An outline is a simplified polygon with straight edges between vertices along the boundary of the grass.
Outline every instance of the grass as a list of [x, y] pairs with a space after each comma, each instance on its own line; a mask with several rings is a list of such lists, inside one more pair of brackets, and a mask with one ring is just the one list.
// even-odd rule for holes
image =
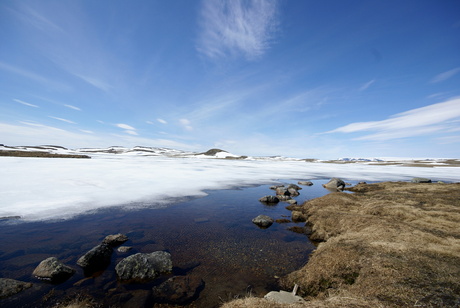
[[0, 151], [0, 156], [22, 157], [34, 157], [55, 158], [90, 158], [92, 157], [86, 155], [66, 154], [57, 154], [41, 151], [25, 151], [7, 150], [4, 150]]
[[[420, 184], [397, 182], [384, 182], [375, 184], [358, 185], [351, 189], [355, 194], [334, 193], [308, 201], [302, 205], [301, 210], [308, 218], [308, 223], [312, 231], [311, 239], [321, 242], [311, 256], [309, 262], [302, 268], [281, 279], [281, 287], [289, 291], [296, 282], [299, 286], [298, 294], [309, 300], [301, 306], [294, 307], [460, 307], [460, 184]], [[290, 307], [285, 305], [266, 306], [262, 303], [263, 299], [249, 299], [223, 305], [227, 308], [238, 307]]]

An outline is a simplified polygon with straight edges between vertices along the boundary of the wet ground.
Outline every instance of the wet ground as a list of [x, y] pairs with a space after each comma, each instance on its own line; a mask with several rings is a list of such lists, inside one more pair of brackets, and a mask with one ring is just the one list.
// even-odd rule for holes
[[[250, 294], [261, 296], [272, 290], [276, 290], [278, 278], [301, 267], [308, 259], [308, 255], [314, 248], [306, 236], [287, 230], [293, 226], [303, 226], [302, 223], [273, 224], [269, 229], [260, 229], [250, 221], [259, 214], [265, 214], [275, 219], [290, 218], [290, 212], [284, 208], [289, 204], [281, 202], [274, 206], [268, 206], [257, 201], [261, 196], [275, 194], [267, 185], [239, 189], [212, 191], [206, 197], [176, 203], [164, 209], [126, 210], [115, 208], [84, 215], [66, 221], [24, 223], [0, 222], [0, 277], [33, 282], [33, 287], [15, 296], [0, 301], [1, 307], [50, 307], [66, 298], [89, 294], [97, 302], [109, 307], [123, 306], [129, 299], [159, 283], [161, 279], [148, 284], [124, 284], [117, 282], [114, 267], [123, 258], [138, 252], [168, 251], [172, 255], [174, 274], [194, 276], [204, 280], [206, 285], [192, 305], [199, 307], [216, 307], [225, 301]], [[126, 253], [113, 252], [111, 266], [95, 277], [87, 278], [76, 264], [78, 258], [101, 241], [105, 236], [118, 233], [126, 234], [130, 240], [123, 245], [132, 246], [132, 250]], [[56, 257], [62, 262], [76, 269], [76, 274], [62, 284], [52, 285], [32, 277], [33, 270], [41, 261], [51, 256]], [[301, 195], [295, 198], [299, 203], [329, 193], [320, 185], [328, 181], [317, 180], [312, 187], [302, 186]], [[283, 181], [283, 183], [296, 183], [296, 181]]]

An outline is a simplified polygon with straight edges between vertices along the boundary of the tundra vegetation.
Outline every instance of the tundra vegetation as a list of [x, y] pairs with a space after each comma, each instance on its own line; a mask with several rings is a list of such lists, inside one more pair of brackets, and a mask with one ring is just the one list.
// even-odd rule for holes
[[264, 299], [252, 297], [236, 300], [223, 304], [224, 308], [247, 307], [431, 307], [460, 307], [460, 184], [428, 184], [397, 182], [384, 182], [375, 184], [360, 184], [350, 189], [354, 194], [338, 192], [305, 202], [298, 209], [306, 215], [312, 232], [311, 239], [320, 243], [305, 266], [281, 279], [281, 285], [286, 290], [291, 290], [295, 283], [299, 285], [298, 294], [307, 299], [305, 303], [288, 305], [269, 303]]

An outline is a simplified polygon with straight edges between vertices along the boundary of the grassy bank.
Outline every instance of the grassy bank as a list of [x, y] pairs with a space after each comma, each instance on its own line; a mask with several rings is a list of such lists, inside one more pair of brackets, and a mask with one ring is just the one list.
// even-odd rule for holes
[[312, 230], [311, 239], [321, 242], [304, 267], [281, 279], [281, 285], [289, 291], [296, 282], [300, 287], [298, 293], [308, 301], [304, 304], [291, 305], [269, 304], [264, 299], [253, 298], [241, 299], [225, 304], [224, 308], [241, 307], [415, 307], [460, 307], [460, 184], [418, 184], [398, 182], [385, 182], [377, 184], [358, 185], [352, 189], [355, 194], [335, 193], [305, 202], [299, 209], [308, 216], [308, 222]]

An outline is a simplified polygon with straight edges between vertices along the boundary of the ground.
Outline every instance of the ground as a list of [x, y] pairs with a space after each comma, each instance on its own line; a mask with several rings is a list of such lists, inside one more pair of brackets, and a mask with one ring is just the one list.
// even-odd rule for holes
[[253, 298], [240, 299], [223, 305], [224, 308], [243, 307], [427, 307], [460, 307], [460, 184], [420, 184], [401, 182], [384, 182], [375, 184], [361, 184], [351, 189], [355, 194], [338, 192], [305, 202], [299, 209], [308, 216], [308, 222], [312, 230], [311, 238], [320, 243], [304, 267], [283, 278], [281, 283], [285, 290], [291, 290], [295, 282], [300, 286], [298, 294], [308, 300], [305, 304], [294, 306], [267, 303], [263, 299]]

